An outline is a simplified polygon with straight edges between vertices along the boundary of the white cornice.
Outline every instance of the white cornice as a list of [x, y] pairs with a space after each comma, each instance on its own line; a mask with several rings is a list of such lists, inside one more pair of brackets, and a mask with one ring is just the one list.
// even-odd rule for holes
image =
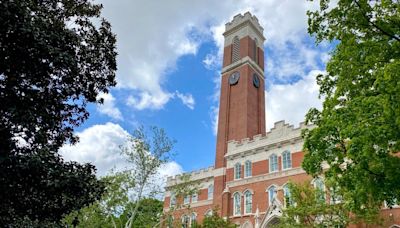
[[224, 67], [221, 72], [221, 75], [236, 69], [238, 67], [242, 65], [247, 64], [262, 77], [260, 77], [263, 81], [264, 79], [264, 72], [248, 55], [240, 60], [229, 65]]

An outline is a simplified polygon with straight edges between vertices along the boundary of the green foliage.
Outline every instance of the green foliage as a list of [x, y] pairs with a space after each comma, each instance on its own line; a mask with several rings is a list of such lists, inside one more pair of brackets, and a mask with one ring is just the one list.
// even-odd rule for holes
[[[333, 199], [332, 195], [332, 191], [325, 191], [315, 188], [308, 182], [301, 184], [288, 183], [293, 203], [285, 208], [279, 224], [277, 227], [326, 227], [346, 227], [352, 219], [349, 212], [341, 202], [335, 203], [329, 201]], [[332, 198], [326, 200], [327, 196], [331, 196]]]
[[145, 198], [141, 200], [141, 201], [138, 208], [138, 212], [132, 223], [132, 227], [152, 228], [159, 223], [160, 216], [162, 215], [163, 209], [163, 202], [159, 200], [150, 198]]
[[[55, 226], [65, 213], [78, 209], [98, 199], [102, 193], [104, 188], [104, 183], [96, 179], [94, 166], [90, 164], [81, 165], [75, 162], [65, 162], [57, 155], [46, 152], [29, 156], [20, 156], [17, 161], [14, 156], [1, 163], [5, 166], [0, 168], [4, 172], [0, 175], [2, 186], [0, 205], [0, 222], [2, 226], [31, 227]], [[15, 188], [7, 188], [8, 185], [15, 186]], [[13, 170], [8, 168], [13, 166]], [[14, 173], [14, 169], [19, 170]], [[4, 207], [5, 204], [10, 207]]]
[[[78, 221], [77, 227], [101, 227], [105, 228], [118, 227], [124, 227], [131, 215], [131, 212], [136, 205], [136, 202], [130, 202], [129, 195], [134, 186], [134, 179], [131, 173], [127, 172], [116, 172], [102, 178], [102, 182], [106, 183], [106, 191], [100, 200], [91, 205], [80, 210], [73, 212], [64, 218], [64, 223], [68, 225], [72, 225], [74, 221]], [[136, 215], [130, 227], [152, 227], [157, 224], [162, 213], [163, 202], [159, 200], [150, 198], [143, 198], [139, 204]]]
[[158, 173], [160, 168], [171, 160], [173, 155], [172, 151], [175, 140], [170, 139], [162, 128], [160, 128], [153, 126], [147, 131], [142, 127], [140, 127], [134, 131], [133, 136], [128, 138], [126, 145], [121, 148], [121, 154], [125, 156], [128, 163], [130, 163], [131, 167], [129, 171], [134, 177], [135, 187], [132, 192], [131, 199], [135, 202], [129, 214], [129, 218], [124, 227], [131, 227], [136, 218], [139, 207], [144, 194], [148, 197], [159, 196], [164, 190], [158, 184], [162, 180], [158, 180], [160, 177]]
[[[338, 185], [342, 190], [347, 209], [359, 216], [365, 217], [367, 221], [371, 211], [377, 212], [382, 205], [383, 201], [387, 201], [391, 206], [396, 198], [400, 198], [400, 191], [398, 187], [400, 183], [400, 158], [398, 157], [400, 149], [400, 39], [400, 6], [398, 2], [389, 0], [378, 1], [356, 0], [339, 0], [337, 4], [329, 7], [330, 0], [321, 0], [319, 10], [312, 12], [308, 12], [309, 20], [309, 33], [315, 35], [318, 42], [325, 41], [338, 41], [336, 48], [331, 54], [331, 58], [327, 65], [327, 74], [317, 76], [317, 81], [320, 87], [320, 96], [325, 98], [322, 112], [315, 109], [310, 110], [306, 117], [306, 122], [316, 124], [316, 128], [303, 132], [305, 157], [303, 167], [308, 173], [314, 176], [323, 173], [327, 180]], [[322, 165], [325, 161], [330, 167], [323, 171]]]
[[237, 226], [237, 225], [232, 223], [228, 220], [226, 220], [220, 217], [218, 213], [218, 209], [214, 209], [211, 216], [206, 216], [203, 220], [203, 222], [200, 227], [199, 225], [198, 227], [205, 228], [236, 228]]
[[[88, 102], [102, 102], [95, 99], [100, 92], [108, 92], [108, 88], [115, 85], [116, 56], [115, 47], [115, 37], [112, 33], [110, 24], [100, 17], [101, 5], [92, 4], [87, 0], [56, 0], [52, 1], [17, 0], [0, 2], [0, 92], [0, 227], [14, 226], [35, 227], [56, 226], [64, 215], [72, 211], [85, 206], [99, 198], [103, 190], [103, 183], [96, 180], [94, 166], [87, 164], [83, 165], [73, 162], [64, 162], [56, 152], [65, 141], [73, 143], [78, 140], [73, 134], [74, 128], [81, 125], [89, 116], [86, 106]], [[96, 19], [100, 23], [93, 23]]]

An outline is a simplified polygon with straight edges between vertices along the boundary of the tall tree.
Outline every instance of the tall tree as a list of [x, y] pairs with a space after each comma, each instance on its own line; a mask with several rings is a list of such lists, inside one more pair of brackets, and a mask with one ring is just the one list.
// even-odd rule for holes
[[[303, 167], [308, 173], [315, 176], [323, 172], [327, 180], [337, 184], [343, 190], [347, 206], [353, 213], [360, 215], [366, 215], [369, 208], [379, 209], [385, 200], [391, 206], [400, 196], [400, 191], [398, 187], [400, 183], [400, 160], [399, 156], [400, 146], [400, 33], [400, 5], [398, 1], [386, 0], [379, 1], [357, 0], [339, 0], [336, 4], [326, 0], [320, 0], [320, 8], [316, 11], [308, 12], [309, 20], [309, 33], [316, 37], [317, 42], [326, 41], [338, 43], [331, 54], [331, 58], [327, 64], [326, 73], [317, 77], [317, 81], [320, 87], [320, 96], [325, 98], [322, 111], [311, 109], [306, 116], [306, 121], [316, 124], [316, 128], [304, 132], [305, 141], [304, 146], [305, 155]], [[324, 163], [328, 165], [327, 169], [322, 168]]]
[[0, 97], [0, 226], [17, 226], [16, 223], [22, 222], [28, 226], [45, 226], [41, 223], [57, 223], [64, 214], [81, 207], [99, 198], [103, 188], [102, 183], [97, 181], [94, 175], [95, 170], [92, 165], [81, 165], [73, 162], [65, 163], [56, 152], [64, 142], [76, 143], [77, 139], [73, 134], [74, 128], [82, 124], [89, 116], [86, 106], [89, 102], [103, 102], [95, 100], [100, 92], [108, 92], [109, 87], [115, 85], [116, 56], [115, 47], [115, 37], [112, 33], [110, 24], [100, 17], [101, 5], [92, 4], [87, 0], [16, 0], [12, 1], [0, 1]]
[[142, 127], [138, 127], [134, 132], [132, 136], [128, 138], [127, 143], [122, 149], [121, 153], [125, 156], [131, 167], [130, 171], [134, 178], [135, 186], [131, 197], [131, 201], [134, 202], [129, 214], [129, 218], [125, 226], [126, 228], [130, 228], [135, 220], [141, 203], [144, 196], [150, 197], [159, 195], [163, 190], [159, 184], [161, 180], [158, 180], [159, 176], [158, 173], [161, 167], [171, 160], [171, 156], [173, 156], [172, 149], [175, 142], [174, 140], [170, 139], [162, 128], [155, 127], [151, 127], [149, 131], [148, 131]]

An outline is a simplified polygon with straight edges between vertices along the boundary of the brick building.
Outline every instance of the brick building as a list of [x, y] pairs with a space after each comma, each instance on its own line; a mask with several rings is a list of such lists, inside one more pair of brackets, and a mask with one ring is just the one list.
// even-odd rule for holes
[[[198, 194], [177, 199], [169, 189], [180, 182], [179, 176], [168, 178], [164, 203], [164, 211], [168, 212], [170, 207], [179, 204], [190, 205], [191, 211], [184, 209], [174, 211], [175, 220], [182, 221], [188, 228], [193, 220], [201, 222], [205, 216], [209, 215], [213, 208], [217, 206], [222, 217], [227, 218], [245, 228], [260, 227], [265, 227], [278, 222], [287, 199], [289, 194], [286, 184], [290, 180], [294, 182], [303, 182], [311, 179], [300, 166], [303, 158], [301, 131], [305, 128], [312, 128], [301, 123], [297, 129], [283, 121], [277, 122], [268, 133], [265, 129], [265, 92], [264, 69], [264, 41], [263, 30], [256, 17], [248, 13], [236, 15], [231, 22], [226, 24], [224, 35], [225, 39], [221, 83], [220, 103], [215, 164], [211, 167], [190, 173], [191, 179], [200, 182], [200, 190]], [[382, 213], [393, 221], [388, 226], [399, 222], [400, 216], [396, 209], [388, 209]], [[311, 180], [316, 187], [323, 187], [323, 181], [322, 178]]]

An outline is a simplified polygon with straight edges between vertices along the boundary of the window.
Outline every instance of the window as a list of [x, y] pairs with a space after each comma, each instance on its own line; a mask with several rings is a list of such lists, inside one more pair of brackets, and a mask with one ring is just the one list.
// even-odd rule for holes
[[192, 203], [199, 201], [198, 200], [198, 194], [196, 193], [192, 195]]
[[244, 200], [245, 210], [245, 214], [249, 214], [252, 213], [252, 194], [250, 190], [247, 190], [244, 194]]
[[191, 215], [191, 227], [196, 227], [197, 221], [197, 217], [196, 213], [193, 212]]
[[172, 215], [169, 215], [167, 218], [167, 228], [173, 228], [174, 219]]
[[233, 39], [232, 54], [232, 63], [236, 62], [236, 61], [240, 60], [240, 42], [238, 37], [236, 35]]
[[170, 207], [175, 207], [176, 205], [176, 199], [175, 195], [172, 194], [170, 198]]
[[245, 177], [249, 177], [252, 176], [252, 165], [251, 161], [247, 160], [245, 163]]
[[234, 200], [234, 215], [240, 215], [241, 213], [241, 198], [240, 193], [236, 192], [236, 194], [235, 192], [233, 196]]
[[292, 167], [291, 157], [291, 153], [288, 151], [286, 151], [282, 153], [283, 165], [283, 169], [287, 169]]
[[274, 199], [276, 195], [276, 188], [275, 186], [271, 186], [268, 190], [268, 193], [269, 205], [273, 204], [272, 203], [272, 202]]
[[214, 188], [212, 184], [210, 186], [209, 184], [208, 191], [208, 199], [213, 199], [213, 194]]
[[288, 184], [286, 184], [286, 186], [285, 184], [283, 188], [284, 200], [285, 206], [287, 207], [293, 204], [291, 195], [290, 190]]
[[213, 215], [213, 211], [210, 209], [205, 213], [205, 217], [211, 217]]
[[326, 200], [325, 199], [325, 188], [324, 183], [322, 179], [318, 177], [319, 178], [315, 178], [313, 181], [314, 189], [315, 187], [318, 191], [317, 192], [317, 198], [322, 201]]
[[190, 196], [188, 195], [184, 197], [184, 204], [189, 204], [190, 202]]
[[240, 179], [241, 177], [241, 165], [240, 163], [236, 163], [235, 166], [234, 170], [235, 172], [235, 179]]
[[190, 222], [190, 217], [187, 215], [183, 215], [182, 218], [182, 228], [189, 228]]
[[340, 188], [338, 187], [331, 187], [330, 190], [330, 204], [336, 204], [341, 203], [343, 199], [341, 194], [340, 193]]
[[272, 154], [269, 159], [270, 167], [270, 172], [273, 172], [278, 171], [278, 159], [277, 155], [273, 154]]

